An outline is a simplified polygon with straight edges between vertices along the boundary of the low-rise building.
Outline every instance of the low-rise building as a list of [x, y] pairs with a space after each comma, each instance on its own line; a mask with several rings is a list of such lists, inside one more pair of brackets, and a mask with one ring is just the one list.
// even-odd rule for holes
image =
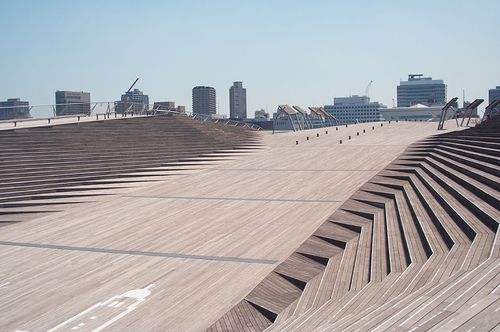
[[20, 98], [10, 98], [5, 101], [0, 101], [0, 120], [22, 119], [31, 118], [30, 112], [29, 101], [21, 101]]
[[373, 122], [382, 121], [382, 116], [380, 111], [388, 107], [378, 102], [370, 102], [370, 97], [354, 95], [349, 97], [335, 97], [333, 105], [325, 105], [324, 110], [331, 115], [336, 118], [338, 124], [349, 124], [361, 122]]
[[56, 112], [56, 116], [75, 115], [91, 115], [91, 106], [90, 93], [81, 91], [56, 91], [55, 94]]
[[[428, 106], [421, 104], [417, 104], [409, 107], [402, 107], [386, 108], [379, 110], [383, 118], [388, 121], [392, 120], [407, 121], [439, 121], [441, 114], [443, 106]], [[453, 112], [449, 112], [447, 113], [453, 116]]]

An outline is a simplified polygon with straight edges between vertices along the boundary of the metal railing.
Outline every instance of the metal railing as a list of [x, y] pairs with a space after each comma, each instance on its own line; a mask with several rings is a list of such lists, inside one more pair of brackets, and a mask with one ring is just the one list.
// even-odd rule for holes
[[52, 124], [58, 120], [74, 118], [77, 121], [86, 120], [90, 120], [95, 117], [95, 120], [104, 120], [113, 118], [135, 116], [150, 116], [164, 114], [172, 114], [183, 115], [202, 122], [213, 122], [233, 126], [247, 127], [256, 130], [262, 130], [259, 126], [252, 124], [209, 115], [201, 114], [194, 114], [190, 112], [182, 112], [171, 109], [164, 109], [163, 105], [146, 104], [133, 102], [93, 102], [87, 103], [52, 104], [27, 106], [23, 105], [0, 107], [0, 116], [5, 111], [12, 111], [18, 114], [24, 114], [24, 117], [14, 119], [0, 120], [0, 124], [12, 124], [14, 128], [21, 122], [44, 121], [48, 124]]

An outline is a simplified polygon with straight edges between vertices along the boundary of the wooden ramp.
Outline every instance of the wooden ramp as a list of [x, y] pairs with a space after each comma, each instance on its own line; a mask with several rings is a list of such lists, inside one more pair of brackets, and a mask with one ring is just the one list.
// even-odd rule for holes
[[498, 328], [500, 321], [500, 272], [498, 224], [500, 220], [500, 117], [468, 130], [432, 136], [409, 146], [405, 152], [361, 187], [304, 242], [285, 260], [280, 264], [239, 303], [210, 327], [208, 331], [377, 331], [478, 330], [485, 331]]
[[222, 159], [226, 159], [236, 152], [243, 153], [259, 147], [258, 139], [253, 131], [214, 123], [202, 123], [180, 115], [127, 118], [112, 120], [75, 123], [21, 129], [1, 130], [0, 135], [1, 148], [0, 153], [0, 225], [33, 219], [47, 213], [64, 210], [70, 205], [92, 201], [96, 197], [104, 195], [113, 195], [141, 183], [158, 181], [169, 176], [181, 174], [189, 174], [191, 170], [213, 164]]

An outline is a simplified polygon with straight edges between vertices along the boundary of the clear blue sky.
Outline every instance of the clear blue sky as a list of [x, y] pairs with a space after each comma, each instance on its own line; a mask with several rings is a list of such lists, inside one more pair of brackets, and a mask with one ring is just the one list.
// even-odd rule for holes
[[266, 108], [271, 112], [281, 103], [308, 106], [330, 104], [334, 96], [362, 94], [369, 81], [374, 80], [369, 97], [391, 106], [399, 80], [406, 78], [408, 73], [421, 73], [445, 80], [448, 85], [448, 97], [462, 96], [462, 89], [466, 89], [466, 99], [486, 98], [488, 89], [500, 84], [500, 38], [498, 32], [500, 0], [343, 1], [243, 0], [238, 1], [206, 0], [134, 1], [0, 0], [0, 99], [19, 97], [33, 104], [54, 103], [54, 90], [81, 90], [91, 92], [92, 101], [118, 100], [136, 77], [141, 77], [137, 87], [150, 95], [150, 101], [172, 100], [191, 109], [191, 88], [196, 85], [215, 86], [221, 114], [228, 114], [228, 90], [233, 81], [241, 80], [247, 88], [249, 116], [257, 109]]

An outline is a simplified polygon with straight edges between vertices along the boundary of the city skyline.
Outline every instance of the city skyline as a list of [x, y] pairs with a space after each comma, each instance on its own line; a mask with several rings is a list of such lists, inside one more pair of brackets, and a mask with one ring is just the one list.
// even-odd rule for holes
[[[192, 110], [191, 89], [198, 85], [212, 86], [219, 91], [218, 113], [229, 116], [229, 88], [234, 81], [243, 81], [248, 89], [248, 115], [261, 108], [271, 113], [282, 103], [309, 106], [331, 105], [334, 97], [361, 95], [372, 79], [369, 97], [392, 108], [392, 99], [396, 100], [396, 86], [411, 73], [423, 73], [436, 79], [444, 79], [448, 87], [448, 99], [456, 95], [461, 101], [464, 88], [467, 100], [488, 97], [488, 90], [500, 84], [500, 43], [494, 43], [494, 17], [500, 6], [497, 1], [474, 1], [423, 1], [412, 5], [396, 2], [348, 4], [313, 1], [306, 7], [299, 1], [260, 1], [235, 5], [225, 1], [206, 4], [200, 1], [189, 1], [182, 3], [152, 1], [145, 4], [139, 4], [110, 1], [103, 4], [93, 1], [77, 4], [58, 1], [21, 3], [17, 2], [0, 3], [0, 11], [10, 14], [0, 21], [0, 29], [10, 32], [4, 36], [5, 47], [0, 57], [0, 77], [7, 78], [0, 81], [0, 99], [21, 98], [33, 105], [53, 103], [53, 93], [57, 90], [91, 91], [93, 101], [116, 101], [136, 76], [141, 78], [138, 88], [148, 94], [152, 100], [174, 100]], [[123, 44], [140, 37], [151, 48], [131, 47], [124, 51]], [[463, 17], [475, 17], [478, 24], [463, 24]], [[20, 19], [30, 21], [29, 25], [17, 25]], [[170, 13], [169, 20], [160, 19], [165, 12]], [[134, 27], [126, 23], [132, 21], [141, 23]]]

